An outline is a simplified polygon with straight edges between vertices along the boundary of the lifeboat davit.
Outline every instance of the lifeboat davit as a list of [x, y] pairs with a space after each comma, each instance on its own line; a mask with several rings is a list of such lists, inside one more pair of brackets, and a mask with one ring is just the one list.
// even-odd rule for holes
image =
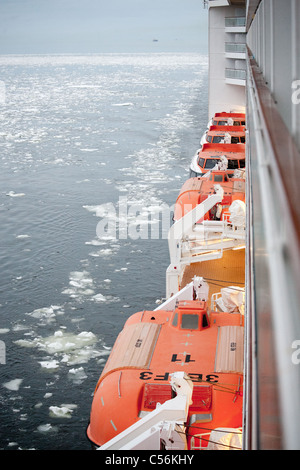
[[211, 195], [215, 193], [215, 188], [216, 184], [222, 186], [224, 193], [222, 202], [216, 205], [204, 215], [204, 220], [223, 220], [230, 221], [230, 208], [234, 201], [241, 201], [244, 206], [245, 202], [245, 179], [241, 178], [229, 177], [226, 171], [212, 170], [207, 176], [190, 178], [186, 180], [182, 187], [175, 203], [173, 220], [176, 221], [200, 204]]
[[[233, 303], [234, 308], [230, 309], [216, 298], [209, 309], [206, 295], [196, 295], [194, 290], [193, 300], [178, 300], [172, 310], [141, 311], [129, 317], [117, 339], [95, 389], [87, 433], [88, 438], [97, 447], [103, 445], [153, 411], [157, 406], [172, 398], [172, 391], [169, 379], [174, 372], [183, 371], [193, 382], [192, 404], [190, 404], [185, 429], [186, 449], [206, 449], [209, 444], [211, 433], [221, 429], [235, 429], [239, 432], [242, 425], [243, 392], [243, 349], [244, 319], [242, 303]], [[240, 295], [239, 288], [230, 287], [233, 293], [236, 288]]]

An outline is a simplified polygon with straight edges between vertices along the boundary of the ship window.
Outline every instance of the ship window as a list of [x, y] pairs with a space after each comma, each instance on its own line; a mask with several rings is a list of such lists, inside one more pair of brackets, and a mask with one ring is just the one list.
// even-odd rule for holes
[[233, 137], [232, 135], [231, 139], [231, 143], [234, 144], [240, 143], [239, 142], [239, 138], [237, 137]]
[[227, 125], [227, 120], [223, 120], [223, 122], [221, 119], [220, 121], [216, 121], [216, 124], [214, 125], [221, 125], [222, 126]]
[[207, 136], [206, 141], [207, 139], [207, 142], [211, 143], [212, 141], [212, 136]]
[[223, 175], [214, 175], [214, 181], [217, 182], [223, 182]]
[[182, 317], [181, 324], [181, 328], [184, 329], [198, 329], [199, 317], [198, 315], [194, 314], [183, 314]]
[[240, 168], [245, 168], [245, 159], [241, 159], [240, 162]]
[[240, 138], [241, 143], [245, 143], [245, 137], [244, 136]]
[[205, 168], [208, 169], [212, 169], [219, 161], [219, 159], [214, 159], [214, 158], [212, 159], [207, 159], [205, 164]]
[[202, 167], [204, 166], [204, 158], [200, 158], [199, 161], [199, 166]]
[[222, 143], [223, 137], [221, 136], [215, 136], [213, 139], [213, 143]]

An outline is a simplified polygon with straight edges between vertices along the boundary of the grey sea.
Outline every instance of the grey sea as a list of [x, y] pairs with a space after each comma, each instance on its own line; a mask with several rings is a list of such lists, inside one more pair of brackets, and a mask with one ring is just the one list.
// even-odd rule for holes
[[90, 450], [86, 432], [94, 389], [115, 340], [127, 318], [137, 311], [156, 308], [158, 302], [164, 298], [166, 273], [169, 262], [168, 243], [162, 225], [162, 207], [171, 209], [183, 183], [189, 176], [189, 165], [207, 123], [207, 57], [190, 53], [166, 54], [128, 54], [29, 56], [0, 56], [0, 389], [0, 449], [71, 450]]

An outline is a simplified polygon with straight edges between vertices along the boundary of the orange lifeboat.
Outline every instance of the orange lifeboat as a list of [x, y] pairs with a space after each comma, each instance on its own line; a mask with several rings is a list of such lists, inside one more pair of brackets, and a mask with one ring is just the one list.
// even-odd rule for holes
[[186, 449], [206, 449], [211, 433], [215, 428], [238, 429], [242, 426], [243, 392], [243, 343], [244, 321], [243, 311], [237, 309], [229, 313], [221, 310], [213, 302], [213, 308], [209, 312], [206, 300], [188, 300], [177, 302], [173, 310], [142, 311], [131, 316], [127, 321], [117, 339], [95, 389], [87, 433], [88, 438], [97, 447], [103, 445], [154, 410], [158, 403], [162, 404], [173, 397], [169, 380], [170, 374], [183, 370], [193, 382], [192, 403], [189, 407], [187, 420], [185, 427]]
[[206, 143], [217, 144], [225, 143], [238, 144], [245, 144], [245, 126], [230, 126], [212, 125], [207, 132], [203, 135], [203, 142], [201, 141], [202, 145]]
[[235, 200], [239, 200], [245, 203], [245, 180], [241, 178], [229, 178], [226, 171], [222, 171], [212, 170], [208, 177], [194, 177], [185, 181], [175, 202], [174, 213], [173, 220], [177, 221], [187, 213], [201, 203], [211, 195], [215, 193], [215, 185], [218, 184], [224, 189], [224, 195], [222, 201], [217, 207], [215, 206], [208, 212], [204, 215], [204, 220], [220, 220], [227, 219], [229, 215], [229, 208]]
[[233, 113], [221, 112], [215, 114], [211, 121], [211, 125], [224, 126], [228, 125], [239, 126], [245, 126], [246, 124], [246, 118], [244, 113]]
[[228, 167], [226, 171], [228, 175], [233, 175], [235, 169], [241, 169], [245, 168], [245, 144], [215, 144], [205, 143], [202, 147], [196, 154], [193, 159], [190, 168], [190, 176], [201, 176], [212, 169], [221, 161], [221, 157], [225, 156], [228, 161]]

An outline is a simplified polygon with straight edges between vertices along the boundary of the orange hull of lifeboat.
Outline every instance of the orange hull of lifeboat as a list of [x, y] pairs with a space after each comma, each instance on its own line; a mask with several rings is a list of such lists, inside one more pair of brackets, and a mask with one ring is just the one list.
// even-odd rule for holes
[[242, 426], [243, 348], [243, 316], [239, 313], [223, 313], [211, 312], [208, 317], [206, 301], [179, 301], [174, 311], [150, 311], [138, 312], [130, 317], [118, 337], [95, 389], [87, 435], [96, 446], [101, 446], [139, 420], [143, 415], [155, 409], [156, 405], [172, 398], [171, 386], [169, 382], [170, 373], [180, 371], [187, 373], [193, 382], [193, 402], [189, 409], [186, 431], [188, 449], [194, 449], [206, 446], [211, 430], [221, 427], [238, 428]]
[[232, 123], [232, 125], [237, 126], [245, 126], [245, 114], [243, 113], [230, 113], [223, 112], [219, 113], [216, 113], [212, 119], [212, 124], [215, 125], [227, 125], [228, 122]]
[[228, 169], [226, 170], [228, 174], [233, 174], [235, 169], [245, 168], [245, 144], [212, 144], [206, 143], [198, 153], [198, 162], [199, 172], [204, 174], [208, 171], [213, 168], [215, 164], [219, 161], [221, 156], [225, 156], [228, 161]]
[[[222, 171], [212, 171], [210, 177], [194, 177], [187, 180], [183, 185], [177, 198], [174, 209], [174, 221], [178, 220], [195, 207], [206, 199], [209, 195], [214, 194], [216, 184], [220, 185], [224, 191], [224, 196], [222, 202], [221, 201], [222, 210], [218, 218], [222, 220], [224, 216], [228, 217], [228, 210], [233, 201], [238, 200], [245, 202], [245, 180], [236, 178], [228, 178], [226, 172]], [[210, 210], [204, 217], [204, 220], [214, 220], [214, 210]]]
[[216, 126], [212, 125], [209, 129], [206, 134], [206, 141], [212, 144], [221, 143], [221, 139], [224, 139], [226, 134], [229, 134], [231, 137], [231, 142], [229, 143], [236, 144], [240, 143], [245, 145], [245, 127], [241, 126], [222, 126], [220, 125]]

